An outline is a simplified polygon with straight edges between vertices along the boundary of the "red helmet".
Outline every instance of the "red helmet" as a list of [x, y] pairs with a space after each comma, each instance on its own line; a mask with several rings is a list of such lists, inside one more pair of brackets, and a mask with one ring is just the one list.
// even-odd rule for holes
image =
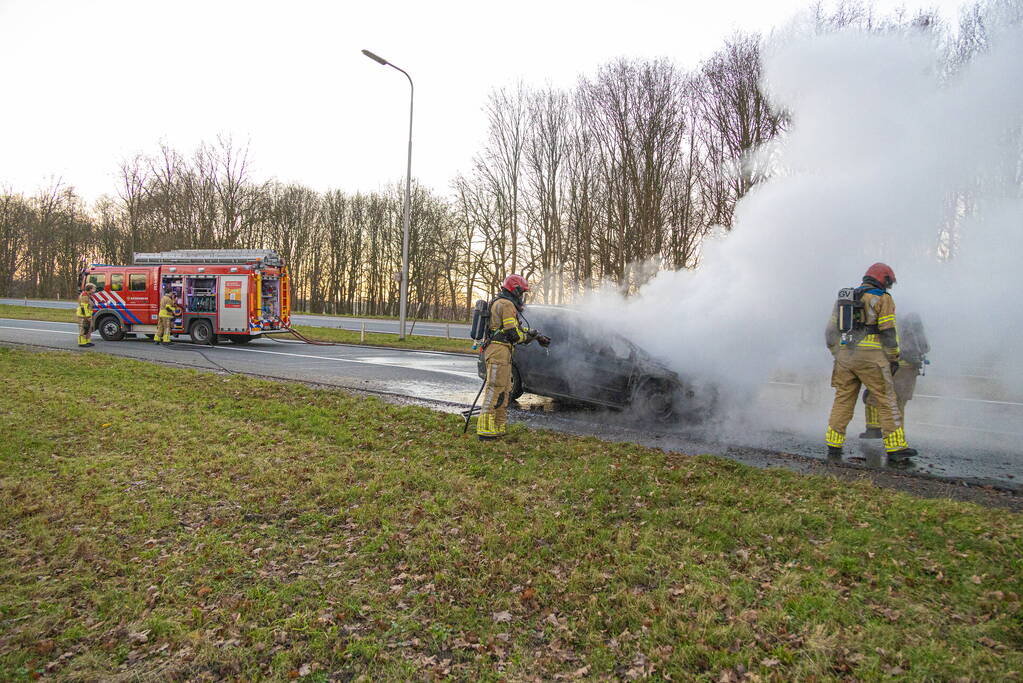
[[529, 291], [529, 284], [525, 278], [516, 274], [510, 274], [505, 279], [501, 287], [517, 296], [521, 296], [525, 292]]
[[867, 270], [864, 276], [864, 280], [868, 279], [872, 279], [885, 288], [889, 288], [896, 283], [896, 278], [894, 272], [891, 267], [884, 263], [878, 262], [870, 266]]

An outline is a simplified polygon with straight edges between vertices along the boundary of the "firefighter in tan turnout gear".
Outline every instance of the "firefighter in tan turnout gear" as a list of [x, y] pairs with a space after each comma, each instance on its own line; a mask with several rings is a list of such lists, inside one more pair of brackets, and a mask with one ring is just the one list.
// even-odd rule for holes
[[860, 287], [841, 289], [826, 334], [826, 342], [834, 357], [832, 384], [836, 393], [826, 432], [829, 457], [840, 457], [846, 437], [846, 429], [853, 416], [861, 387], [865, 386], [877, 400], [878, 417], [886, 451], [891, 461], [906, 460], [918, 453], [907, 444], [892, 378], [899, 368], [900, 352], [896, 327], [895, 304], [887, 289], [896, 283], [894, 272], [887, 264], [875, 263], [867, 270]]
[[[897, 328], [901, 355], [898, 372], [893, 376], [893, 383], [899, 415], [905, 425], [905, 409], [907, 404], [913, 397], [917, 381], [917, 377], [924, 374], [924, 366], [930, 362], [925, 358], [930, 349], [920, 316], [914, 313], [899, 317]], [[866, 420], [866, 431], [860, 434], [860, 439], [883, 439], [879, 418], [878, 400], [866, 388], [863, 393]]]
[[160, 301], [157, 328], [153, 341], [157, 344], [171, 344], [171, 339], [170, 334], [174, 318], [180, 312], [173, 294], [173, 288], [167, 287]]
[[489, 304], [489, 324], [483, 348], [483, 355], [485, 366], [485, 381], [481, 408], [477, 423], [477, 435], [480, 440], [492, 440], [506, 435], [507, 411], [512, 385], [512, 358], [514, 344], [527, 344], [535, 339], [543, 346], [550, 345], [550, 339], [521, 324], [519, 314], [524, 309], [524, 295], [529, 289], [528, 282], [521, 276], [513, 274], [505, 278], [500, 294]]
[[76, 314], [76, 318], [79, 324], [78, 347], [91, 347], [95, 345], [90, 340], [92, 331], [93, 319], [93, 314], [91, 306], [91, 294], [96, 291], [96, 285], [90, 282], [86, 284], [79, 296]]

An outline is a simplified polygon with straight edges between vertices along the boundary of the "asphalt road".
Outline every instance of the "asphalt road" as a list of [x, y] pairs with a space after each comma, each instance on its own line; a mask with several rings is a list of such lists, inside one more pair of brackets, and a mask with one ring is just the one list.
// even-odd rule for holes
[[[359, 331], [364, 324], [367, 332], [392, 333], [397, 334], [399, 330], [399, 321], [390, 319], [354, 318], [350, 317], [294, 314], [291, 321], [297, 325], [334, 328]], [[416, 335], [457, 338], [468, 338], [469, 326], [464, 324], [449, 324], [414, 321], [410, 319], [407, 323], [407, 332]], [[73, 301], [9, 299], [0, 299], [0, 304], [21, 305], [48, 308], [61, 308], [72, 309], [77, 305]]]
[[[77, 350], [75, 325], [68, 323], [0, 319], [0, 341], [167, 362], [196, 367], [305, 381], [429, 402], [435, 407], [453, 412], [470, 405], [479, 388], [475, 357], [457, 354], [385, 349], [351, 345], [314, 346], [288, 341], [257, 340], [248, 345], [197, 346], [184, 341], [165, 348], [145, 339], [106, 343], [94, 334], [95, 348]], [[822, 400], [797, 383], [769, 382], [752, 403], [727, 413], [715, 422], [700, 426], [650, 424], [634, 413], [561, 407], [547, 399], [525, 395], [520, 402], [526, 410], [514, 411], [513, 419], [541, 427], [598, 436], [607, 440], [630, 441], [685, 453], [711, 453], [765, 466], [747, 453], [765, 451], [821, 459], [823, 451], [822, 436], [829, 400], [825, 385]], [[950, 394], [954, 386], [947, 383], [926, 384], [921, 377], [908, 430], [911, 443], [921, 451], [912, 472], [947, 479], [967, 479], [1019, 490], [1023, 477], [1023, 401]], [[846, 460], [849, 465], [881, 468], [885, 467], [879, 443], [857, 440], [861, 417], [850, 426]]]
[[[316, 346], [290, 341], [257, 340], [245, 346], [226, 344], [211, 347], [178, 342], [166, 347], [154, 344], [146, 338], [105, 343], [97, 334], [93, 334], [94, 351], [144, 360], [157, 360], [214, 369], [221, 367], [230, 371], [291, 379], [439, 401], [461, 401], [468, 393], [470, 402], [479, 386], [474, 359], [465, 355], [431, 352], [411, 352], [353, 345]], [[77, 350], [77, 333], [74, 324], [24, 320], [0, 319], [0, 340], [65, 348]]]

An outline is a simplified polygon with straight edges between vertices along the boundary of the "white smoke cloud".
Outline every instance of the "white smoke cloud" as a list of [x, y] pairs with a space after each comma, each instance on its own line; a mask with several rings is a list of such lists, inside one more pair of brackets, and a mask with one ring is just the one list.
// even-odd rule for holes
[[[732, 232], [707, 240], [700, 269], [660, 273], [633, 297], [614, 304], [622, 331], [687, 375], [698, 370], [736, 389], [752, 389], [780, 371], [828, 376], [831, 359], [823, 344], [823, 330], [839, 288], [858, 284], [865, 269], [876, 260], [890, 263], [899, 278], [893, 294], [899, 311], [921, 313], [931, 341], [933, 362], [947, 367], [994, 363], [1018, 387], [1023, 375], [1016, 347], [1023, 336], [1020, 255], [1023, 251], [1023, 201], [1021, 197], [1021, 129], [1023, 114], [1023, 33], [1018, 25], [1001, 29], [988, 49], [949, 79], [937, 46], [924, 35], [870, 34], [854, 31], [781, 40], [766, 54], [765, 85], [775, 103], [792, 114], [791, 130], [770, 149], [771, 161], [783, 170], [756, 188], [738, 204]], [[958, 242], [952, 259], [940, 259], [940, 229], [954, 218]], [[952, 202], [957, 193], [966, 193], [968, 206]]]

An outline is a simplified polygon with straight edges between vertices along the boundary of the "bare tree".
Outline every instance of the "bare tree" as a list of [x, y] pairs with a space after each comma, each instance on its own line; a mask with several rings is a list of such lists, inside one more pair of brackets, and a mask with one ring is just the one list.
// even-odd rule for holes
[[743, 197], [755, 183], [763, 180], [764, 170], [754, 164], [750, 153], [781, 132], [783, 119], [779, 113], [774, 112], [760, 88], [761, 72], [761, 39], [758, 34], [739, 34], [734, 36], [702, 66], [699, 87], [702, 124], [700, 128], [701, 138], [710, 172], [710, 182], [704, 195], [711, 207], [714, 222], [730, 228], [734, 204]]

